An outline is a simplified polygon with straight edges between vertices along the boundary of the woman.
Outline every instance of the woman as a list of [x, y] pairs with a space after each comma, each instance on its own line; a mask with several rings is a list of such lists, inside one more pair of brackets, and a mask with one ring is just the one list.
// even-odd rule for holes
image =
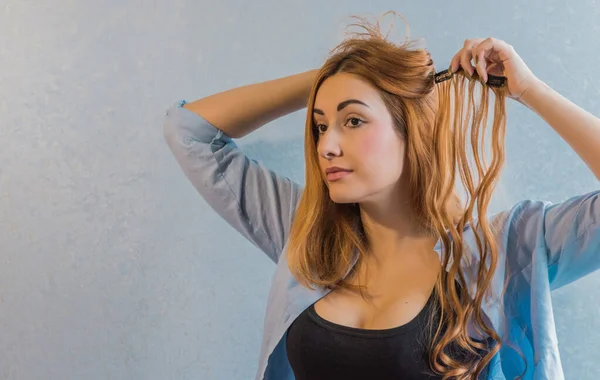
[[[600, 204], [599, 191], [571, 198], [560, 204], [526, 200], [503, 212], [487, 216], [487, 205], [504, 161], [505, 97], [517, 100], [541, 116], [574, 149], [600, 180], [600, 120], [563, 98], [534, 75], [511, 46], [498, 39], [468, 39], [451, 61], [450, 69], [437, 74], [427, 50], [411, 48], [410, 43], [395, 45], [382, 36], [377, 27], [361, 21], [366, 32], [350, 37], [335, 49], [321, 69], [231, 90], [189, 103], [181, 101], [167, 110], [164, 136], [187, 177], [216, 212], [278, 264], [269, 296], [257, 379], [511, 379], [516, 378], [563, 379], [549, 292], [600, 268]], [[305, 188], [246, 157], [233, 142], [272, 120], [308, 106], [305, 137], [306, 181]], [[492, 133], [492, 161], [484, 166], [485, 156], [479, 157], [480, 134], [484, 133], [491, 94], [495, 100]], [[455, 174], [457, 169], [470, 201], [463, 203], [456, 194]], [[466, 137], [470, 136], [477, 170], [472, 174], [467, 157]]]

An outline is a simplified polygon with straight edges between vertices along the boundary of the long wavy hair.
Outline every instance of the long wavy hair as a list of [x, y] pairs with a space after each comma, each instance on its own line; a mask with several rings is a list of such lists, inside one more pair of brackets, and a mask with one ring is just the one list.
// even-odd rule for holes
[[[368, 254], [369, 242], [361, 221], [359, 205], [355, 204], [337, 204], [332, 201], [320, 170], [317, 149], [318, 132], [314, 129], [313, 110], [316, 94], [323, 81], [338, 73], [350, 73], [358, 76], [377, 89], [391, 115], [399, 135], [405, 139], [409, 174], [409, 191], [417, 220], [425, 234], [441, 239], [445, 250], [442, 267], [450, 270], [441, 270], [434, 288], [435, 302], [429, 325], [431, 338], [428, 342], [429, 363], [432, 370], [447, 379], [470, 379], [477, 377], [500, 349], [500, 336], [484, 322], [481, 307], [498, 261], [498, 250], [490, 224], [485, 217], [477, 218], [481, 234], [475, 234], [479, 253], [475, 296], [471, 299], [466, 293], [467, 285], [460, 265], [464, 254], [463, 230], [467, 224], [473, 224], [473, 212], [476, 204], [477, 216], [486, 216], [489, 202], [504, 163], [505, 107], [506, 87], [492, 88], [476, 77], [469, 78], [460, 71], [444, 82], [436, 83], [433, 78], [436, 72], [430, 53], [426, 49], [414, 48], [414, 42], [408, 39], [402, 44], [394, 44], [381, 34], [378, 20], [374, 26], [363, 17], [353, 16], [360, 22], [349, 25], [361, 27], [365, 31], [354, 33], [331, 51], [320, 71], [308, 98], [305, 137], [306, 185], [298, 205], [291, 230], [287, 254], [289, 269], [300, 284], [311, 289], [315, 286], [331, 289], [348, 288], [363, 291], [366, 287], [349, 283]], [[491, 92], [494, 96], [491, 141], [491, 163], [487, 165], [483, 147]], [[466, 331], [470, 319], [480, 333], [493, 339], [495, 345], [472, 339]], [[474, 176], [467, 158], [467, 140], [470, 135], [476, 171]], [[472, 354], [470, 360], [461, 360], [450, 354], [452, 346]], [[456, 190], [457, 171], [466, 191], [467, 200], [462, 202]]]

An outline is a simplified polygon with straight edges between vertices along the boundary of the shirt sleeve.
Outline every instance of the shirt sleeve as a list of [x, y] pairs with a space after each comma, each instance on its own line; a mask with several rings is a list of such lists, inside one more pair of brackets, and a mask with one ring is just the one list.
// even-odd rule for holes
[[[572, 197], [561, 203], [554, 203], [547, 201], [524, 201], [516, 206], [516, 216], [513, 220], [514, 248], [521, 255], [531, 255], [540, 249], [546, 253], [549, 280], [552, 291], [556, 289], [571, 283], [595, 271], [600, 269], [600, 190]], [[536, 259], [531, 257], [521, 257], [517, 259], [522, 265]]]
[[164, 125], [164, 133], [167, 143], [183, 171], [192, 184], [209, 205], [234, 228], [269, 257], [273, 262], [277, 263], [289, 234], [294, 213], [302, 190], [299, 184], [266, 168], [260, 163], [246, 156], [230, 137], [197, 114], [183, 107], [186, 101], [181, 101], [167, 109]]

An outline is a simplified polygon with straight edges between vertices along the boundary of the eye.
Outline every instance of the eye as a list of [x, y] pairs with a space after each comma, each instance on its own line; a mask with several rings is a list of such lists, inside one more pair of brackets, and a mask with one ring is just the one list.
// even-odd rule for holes
[[351, 117], [347, 119], [346, 124], [351, 121], [356, 122], [358, 123], [356, 124], [352, 123], [351, 127], [353, 127], [355, 128], [361, 125], [364, 121], [362, 119], [354, 117]]
[[[323, 124], [316, 124], [313, 128], [314, 132], [320, 135], [326, 132], [327, 128], [327, 126]], [[320, 128], [323, 127], [323, 129]]]
[[[349, 117], [344, 125], [348, 125], [349, 122], [350, 124], [351, 129], [352, 128], [356, 128], [360, 126], [365, 121], [361, 119], [356, 117]], [[313, 126], [313, 130], [317, 136], [324, 134], [327, 130], [327, 125], [323, 124], [317, 124]]]

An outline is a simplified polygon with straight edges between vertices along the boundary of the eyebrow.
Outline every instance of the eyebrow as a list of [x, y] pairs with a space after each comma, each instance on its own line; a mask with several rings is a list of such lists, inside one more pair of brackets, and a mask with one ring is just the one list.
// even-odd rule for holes
[[[351, 104], [358, 104], [368, 107], [366, 108], [370, 108], [368, 105], [361, 101], [356, 99], [349, 99], [338, 104], [337, 109], [338, 113], [340, 111], [348, 105]], [[313, 112], [322, 115], [324, 115], [324, 111], [320, 109], [315, 108], [314, 107]]]

